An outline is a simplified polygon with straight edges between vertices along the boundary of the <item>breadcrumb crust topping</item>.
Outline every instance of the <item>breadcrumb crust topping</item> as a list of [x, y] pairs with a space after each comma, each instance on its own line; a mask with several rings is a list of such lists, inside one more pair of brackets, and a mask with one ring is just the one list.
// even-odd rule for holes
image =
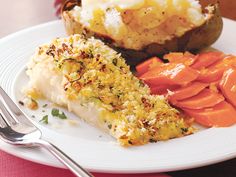
[[159, 140], [165, 140], [190, 134], [193, 132], [193, 128], [185, 121], [177, 110], [171, 107], [163, 96], [151, 95], [148, 86], [134, 76], [129, 67], [125, 62], [121, 55], [107, 46], [102, 42], [93, 38], [86, 39], [81, 35], [73, 35], [66, 38], [57, 38], [50, 44], [43, 45], [38, 48], [37, 55], [41, 58], [46, 58], [52, 60], [55, 64], [55, 69], [63, 73], [63, 77], [65, 78], [64, 89], [69, 100], [77, 99], [84, 103], [92, 102], [101, 109], [100, 119], [107, 127], [112, 135], [116, 137], [121, 144], [125, 146], [145, 144], [149, 142], [155, 142]]

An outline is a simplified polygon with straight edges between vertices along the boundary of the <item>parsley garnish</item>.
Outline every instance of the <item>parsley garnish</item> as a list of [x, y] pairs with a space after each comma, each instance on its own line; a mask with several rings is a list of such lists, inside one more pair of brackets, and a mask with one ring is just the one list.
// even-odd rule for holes
[[48, 115], [47, 115], [43, 116], [43, 118], [38, 122], [41, 122], [47, 124], [48, 124]]
[[53, 108], [51, 112], [52, 116], [58, 117], [59, 113], [59, 109]]
[[64, 112], [63, 112], [57, 116], [61, 119], [67, 119], [67, 118]]
[[62, 112], [60, 113], [59, 109], [53, 108], [51, 112], [52, 116], [57, 117], [61, 119], [67, 119], [67, 117], [64, 112]]
[[47, 104], [45, 104], [41, 107], [45, 108], [49, 105]]

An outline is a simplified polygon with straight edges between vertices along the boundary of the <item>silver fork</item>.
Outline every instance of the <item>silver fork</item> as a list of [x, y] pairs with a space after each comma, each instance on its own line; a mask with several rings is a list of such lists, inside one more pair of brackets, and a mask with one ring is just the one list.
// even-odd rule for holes
[[22, 112], [6, 93], [0, 86], [0, 138], [4, 141], [11, 144], [15, 145], [31, 147], [37, 146], [46, 148], [50, 152], [66, 166], [78, 177], [92, 177], [92, 175], [69, 157], [67, 155], [54, 145], [42, 139], [41, 138], [42, 133]]

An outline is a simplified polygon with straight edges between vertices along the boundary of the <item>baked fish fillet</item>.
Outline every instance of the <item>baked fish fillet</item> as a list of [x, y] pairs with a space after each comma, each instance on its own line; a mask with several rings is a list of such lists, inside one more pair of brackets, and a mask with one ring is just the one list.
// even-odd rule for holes
[[132, 74], [128, 65], [126, 65], [125, 61], [117, 52], [105, 45], [99, 40], [93, 38], [87, 39], [80, 35], [73, 35], [66, 38], [56, 38], [49, 44], [39, 46], [28, 64], [27, 74], [30, 80], [30, 88], [54, 103], [66, 107], [80, 117], [89, 123], [107, 132], [115, 138], [122, 146], [138, 145], [184, 136], [192, 133], [193, 129], [181, 116], [177, 110], [171, 107], [163, 96], [150, 95], [150, 91], [148, 87]]

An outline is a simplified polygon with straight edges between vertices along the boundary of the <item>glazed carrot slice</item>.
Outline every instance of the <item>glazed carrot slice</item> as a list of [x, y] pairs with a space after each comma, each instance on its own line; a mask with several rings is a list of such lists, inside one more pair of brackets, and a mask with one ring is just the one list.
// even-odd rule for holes
[[219, 52], [205, 52], [207, 53], [202, 53], [197, 56], [196, 61], [191, 67], [195, 69], [198, 69], [205, 68], [223, 59], [224, 55], [223, 53]]
[[151, 94], [162, 95], [164, 95], [168, 93], [168, 90], [171, 90], [179, 88], [181, 86], [175, 85], [160, 85], [158, 86], [150, 86]]
[[168, 60], [171, 63], [181, 63], [185, 64], [189, 66], [193, 64], [196, 60], [198, 58], [194, 55], [188, 52], [183, 53], [179, 52], [171, 52], [171, 53], [164, 55], [164, 57], [163, 58]]
[[219, 82], [221, 81], [215, 81], [217, 82], [213, 82], [209, 83], [209, 89], [215, 92], [220, 92], [219, 86]]
[[211, 66], [212, 67], [216, 68], [225, 67], [230, 68], [228, 67], [235, 68], [236, 68], [236, 56], [228, 55], [224, 57], [223, 60], [218, 61], [218, 62]]
[[216, 68], [218, 67], [209, 67], [211, 68], [203, 69], [201, 70], [199, 75], [197, 79], [195, 80], [202, 82], [209, 83], [217, 81], [221, 79], [225, 70], [227, 69], [224, 67]]
[[163, 64], [159, 66], [153, 68], [139, 77], [145, 82], [145, 83], [153, 85], [186, 85], [197, 78], [199, 74], [198, 71], [195, 70], [183, 64], [171, 63], [166, 63], [168, 64]]
[[215, 63], [208, 67], [209, 69], [220, 68], [225, 68], [227, 69], [232, 68], [236, 68], [236, 56], [228, 55], [224, 57], [223, 58], [223, 59], [218, 61], [218, 62]]
[[163, 63], [162, 60], [157, 57], [153, 57], [136, 66], [136, 70], [139, 76], [140, 75], [141, 75], [148, 71], [149, 69], [154, 67], [158, 65]]
[[207, 108], [198, 110], [188, 109], [183, 109], [187, 114], [194, 118], [196, 122], [204, 126], [209, 127], [213, 127], [211, 126], [218, 127], [227, 127], [232, 125], [236, 123], [236, 111], [232, 105], [225, 101], [224, 101], [220, 103], [211, 108]]
[[230, 68], [236, 68], [236, 57], [234, 56], [228, 55], [221, 60], [213, 64], [207, 68], [201, 69], [200, 72], [199, 77], [196, 79], [199, 81], [208, 83], [218, 81], [222, 78], [224, 71], [228, 70]]
[[226, 71], [225, 72], [222, 79], [219, 84], [220, 89], [223, 94], [226, 98], [232, 105], [236, 107], [236, 70], [231, 68]]
[[181, 108], [195, 109], [199, 109], [208, 108], [214, 106], [219, 103], [223, 101], [224, 101], [225, 98], [220, 94], [210, 89], [205, 88], [207, 89], [205, 89], [195, 96], [179, 101], [173, 104]]
[[191, 83], [186, 86], [182, 87], [178, 89], [172, 90], [174, 89], [169, 89], [171, 90], [171, 94], [168, 97], [168, 99], [173, 100], [181, 100], [192, 97], [196, 95], [208, 86], [208, 84], [206, 83], [196, 82], [192, 82], [194, 83]]

